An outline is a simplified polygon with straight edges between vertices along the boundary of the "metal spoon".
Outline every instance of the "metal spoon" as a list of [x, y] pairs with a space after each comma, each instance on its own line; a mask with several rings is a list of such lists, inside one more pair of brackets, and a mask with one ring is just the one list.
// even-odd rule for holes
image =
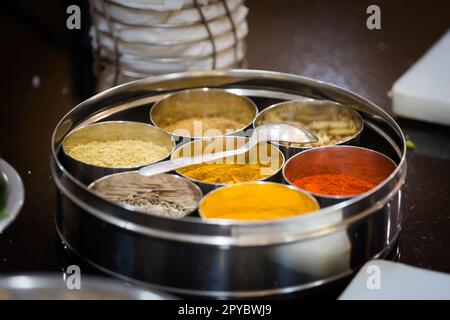
[[241, 154], [247, 152], [261, 142], [272, 141], [288, 143], [313, 143], [318, 141], [317, 137], [316, 137], [307, 131], [299, 127], [284, 123], [273, 123], [259, 126], [254, 130], [252, 135], [246, 144], [239, 148], [211, 154], [203, 154], [198, 156], [188, 157], [184, 157], [165, 161], [149, 165], [144, 167], [139, 170], [139, 174], [145, 176], [149, 176], [167, 172], [191, 165], [212, 161], [224, 158]]

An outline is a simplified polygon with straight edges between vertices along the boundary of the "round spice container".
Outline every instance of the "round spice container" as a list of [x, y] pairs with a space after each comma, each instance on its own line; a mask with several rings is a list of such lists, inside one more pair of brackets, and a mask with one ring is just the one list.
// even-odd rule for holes
[[109, 174], [117, 172], [127, 171], [160, 161], [169, 157], [175, 147], [175, 142], [172, 136], [163, 130], [148, 124], [138, 122], [120, 121], [110, 121], [92, 124], [82, 128], [72, 131], [65, 139], [62, 144], [65, 157], [65, 161], [77, 178], [88, 184], [100, 177]]
[[89, 188], [107, 200], [120, 204], [128, 209], [166, 218], [179, 219], [195, 211], [202, 196], [202, 192], [198, 186], [188, 180], [176, 175], [164, 174], [146, 177], [142, 176], [136, 171], [131, 171], [109, 175], [99, 179], [90, 185]]
[[332, 146], [312, 149], [299, 153], [287, 161], [283, 171], [283, 176], [288, 183], [308, 192], [312, 194], [318, 199], [322, 206], [334, 204], [343, 200], [368, 192], [387, 179], [396, 168], [396, 164], [388, 157], [378, 152], [366, 148], [351, 146]]
[[310, 148], [328, 146], [346, 143], [355, 143], [363, 128], [364, 121], [358, 112], [352, 108], [332, 101], [307, 99], [282, 102], [274, 105], [265, 109], [256, 116], [254, 123], [254, 127], [270, 123], [287, 123], [304, 128], [318, 138], [318, 142], [306, 144], [298, 144], [283, 142], [279, 143], [280, 148], [285, 154], [287, 158], [299, 152]]
[[277, 183], [267, 182], [252, 182], [223, 187], [213, 191], [203, 198], [199, 206], [199, 213], [202, 218], [207, 219], [226, 219], [248, 221], [259, 221], [281, 219], [305, 214], [320, 209], [317, 201], [311, 196], [293, 187]]
[[[177, 170], [177, 173], [197, 183], [205, 194], [219, 186], [247, 182], [264, 180], [281, 181], [281, 175], [279, 175], [284, 163], [284, 156], [277, 147], [267, 143], [261, 143], [247, 152], [237, 156], [225, 158], [210, 162], [188, 166]], [[171, 158], [198, 156], [204, 154], [210, 154], [240, 148], [248, 141], [248, 138], [242, 137], [227, 136], [204, 140], [197, 140], [183, 145], [174, 151]]]
[[156, 126], [162, 128], [176, 137], [184, 138], [186, 142], [196, 138], [208, 137], [212, 137], [235, 134], [243, 130], [251, 125], [258, 111], [256, 106], [249, 98], [237, 95], [218, 89], [203, 88], [180, 91], [169, 95], [154, 104], [150, 111], [150, 119]]

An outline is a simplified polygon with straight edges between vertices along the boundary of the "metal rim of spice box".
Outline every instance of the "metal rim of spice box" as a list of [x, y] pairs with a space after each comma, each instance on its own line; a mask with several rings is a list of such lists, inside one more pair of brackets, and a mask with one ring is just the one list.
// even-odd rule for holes
[[[401, 188], [406, 177], [405, 140], [401, 129], [387, 113], [366, 99], [333, 85], [307, 78], [275, 72], [254, 70], [230, 70], [173, 74], [149, 78], [128, 83], [103, 92], [80, 104], [67, 114], [57, 126], [52, 138], [52, 167], [53, 177], [59, 190], [56, 221], [58, 233], [63, 241], [72, 251], [97, 268], [117, 277], [174, 293], [215, 297], [256, 297], [304, 291], [342, 278], [349, 275], [370, 259], [386, 256], [396, 241], [401, 223]], [[260, 108], [282, 100], [306, 98], [327, 99], [356, 108], [364, 118], [365, 126], [361, 141], [362, 145], [386, 154], [397, 163], [397, 168], [384, 182], [368, 193], [306, 215], [288, 219], [255, 223], [213, 222], [190, 217], [175, 221], [141, 214], [131, 214], [122, 208], [109, 204], [88, 190], [86, 185], [77, 180], [61, 163], [60, 142], [71, 129], [113, 116], [130, 117], [167, 93], [195, 87], [221, 88], [227, 91], [251, 97]]]

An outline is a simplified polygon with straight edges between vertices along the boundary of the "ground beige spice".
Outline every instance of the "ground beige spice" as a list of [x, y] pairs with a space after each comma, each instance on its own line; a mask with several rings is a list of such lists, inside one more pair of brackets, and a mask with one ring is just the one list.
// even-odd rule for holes
[[[244, 127], [246, 125], [237, 121], [221, 117], [207, 117], [203, 118], [193, 117], [171, 123], [168, 121], [169, 124], [163, 127], [163, 129], [169, 132], [174, 132], [184, 130], [188, 132], [190, 136], [199, 136], [199, 132], [204, 137], [212, 136], [223, 135], [232, 131], [236, 131]], [[178, 134], [181, 136], [189, 136], [186, 134]]]
[[122, 140], [106, 141], [94, 141], [84, 144], [80, 144], [73, 147], [68, 151], [68, 155], [77, 160], [87, 164], [103, 167], [118, 168], [128, 168], [137, 167], [156, 162], [163, 159], [169, 155], [170, 151], [166, 148], [149, 141], [146, 141], [127, 139]]

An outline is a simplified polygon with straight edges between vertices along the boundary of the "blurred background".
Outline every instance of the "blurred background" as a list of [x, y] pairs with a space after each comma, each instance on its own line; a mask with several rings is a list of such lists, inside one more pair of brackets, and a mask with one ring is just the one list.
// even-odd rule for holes
[[[1, 92], [0, 123], [0, 148], [2, 156], [17, 169], [24, 181], [26, 193], [25, 205], [19, 217], [0, 238], [0, 272], [55, 271], [60, 268], [53, 217], [55, 213], [55, 189], [49, 170], [50, 136], [59, 119], [69, 110], [96, 92], [96, 78], [93, 73], [94, 60], [89, 35], [90, 18], [88, 1], [70, 1], [50, 0], [44, 1], [9, 0], [2, 2], [3, 8], [0, 21], [3, 36]], [[392, 114], [391, 103], [388, 93], [392, 85], [450, 26], [450, 2], [445, 0], [429, 1], [338, 1], [312, 0], [282, 1], [249, 0], [244, 2], [249, 10], [247, 20], [249, 31], [245, 41], [247, 49], [244, 64], [247, 68], [272, 70], [305, 76], [329, 82], [348, 89], [373, 101]], [[450, 272], [450, 257], [447, 252], [450, 245], [450, 182], [450, 131], [448, 127], [401, 119], [397, 119], [409, 139], [415, 142], [416, 148], [408, 153], [409, 172], [405, 192], [404, 224], [399, 243], [400, 261], [425, 268]], [[382, 30], [368, 30], [366, 26], [366, 7], [375, 2], [382, 9]], [[81, 30], [66, 29], [67, 7], [76, 3], [81, 9]]]

